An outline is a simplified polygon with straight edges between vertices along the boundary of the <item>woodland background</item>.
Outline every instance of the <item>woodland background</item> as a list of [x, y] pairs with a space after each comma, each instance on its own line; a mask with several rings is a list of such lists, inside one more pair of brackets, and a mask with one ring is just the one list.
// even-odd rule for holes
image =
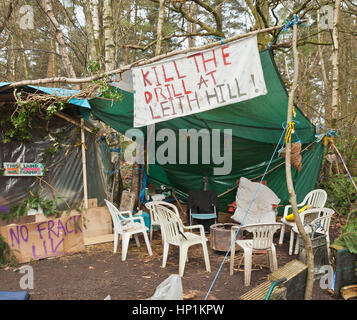
[[[281, 25], [295, 14], [307, 21], [298, 29], [299, 81], [294, 101], [316, 127], [319, 134], [332, 129], [338, 133], [335, 142], [353, 176], [357, 176], [357, 40], [357, 2], [352, 0], [321, 1], [313, 0], [300, 1], [266, 0], [194, 0], [190, 1], [176, 0], [38, 0], [0, 0], [0, 81], [16, 82], [22, 80], [62, 76], [74, 78], [80, 78], [112, 70], [144, 58], [149, 58], [167, 52], [201, 45], [227, 37], [277, 25]], [[331, 204], [337, 206], [340, 213], [351, 213], [356, 197], [354, 190], [338, 157], [330, 156], [324, 162], [321, 183], [334, 197]], [[293, 77], [293, 59], [291, 47], [291, 32], [273, 31], [258, 35], [260, 51], [272, 45], [275, 60], [288, 91]], [[328, 16], [319, 9], [329, 4], [338, 20], [328, 22]], [[23, 6], [30, 6], [34, 19], [29, 18]], [[55, 83], [48, 86], [69, 87], [62, 83]], [[85, 84], [71, 88], [84, 89]]]

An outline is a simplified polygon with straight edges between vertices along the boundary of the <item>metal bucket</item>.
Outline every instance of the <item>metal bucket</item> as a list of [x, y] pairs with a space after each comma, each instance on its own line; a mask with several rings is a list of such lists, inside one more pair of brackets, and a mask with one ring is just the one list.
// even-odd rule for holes
[[[322, 266], [329, 265], [328, 252], [326, 235], [321, 233], [315, 232], [313, 236], [310, 235], [311, 240], [312, 244], [312, 248], [314, 257], [314, 266], [315, 280], [320, 278], [324, 273], [320, 271]], [[299, 239], [299, 260], [305, 263], [307, 262], [306, 251], [303, 240], [300, 235], [298, 235]]]
[[[219, 224], [214, 224], [210, 226], [210, 247], [215, 250], [220, 251], [227, 252], [231, 245], [231, 230], [232, 226], [239, 226], [239, 224], [227, 223], [217, 223]], [[236, 240], [244, 238], [242, 236], [242, 232], [240, 231], [236, 239]]]

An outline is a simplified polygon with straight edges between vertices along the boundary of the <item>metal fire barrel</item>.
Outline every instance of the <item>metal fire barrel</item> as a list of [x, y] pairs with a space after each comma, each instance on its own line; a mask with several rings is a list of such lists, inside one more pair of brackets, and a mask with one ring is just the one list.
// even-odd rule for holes
[[[232, 226], [239, 226], [239, 224], [227, 223], [218, 223], [210, 226], [210, 247], [215, 250], [220, 251], [227, 252], [230, 247], [231, 243], [231, 230]], [[242, 239], [242, 234], [240, 231], [236, 239], [236, 240], [241, 239]]]
[[[312, 243], [312, 247], [314, 258], [314, 270], [315, 275], [314, 277], [316, 281], [318, 279], [325, 273], [320, 271], [321, 267], [329, 264], [328, 253], [328, 249], [326, 235], [321, 233], [316, 232], [313, 235], [309, 234]], [[299, 239], [299, 260], [306, 264], [307, 258], [306, 249], [301, 235], [298, 235]]]

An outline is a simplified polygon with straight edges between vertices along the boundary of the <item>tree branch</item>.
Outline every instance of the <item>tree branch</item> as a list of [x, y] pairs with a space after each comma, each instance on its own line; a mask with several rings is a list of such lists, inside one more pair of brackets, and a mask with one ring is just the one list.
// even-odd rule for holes
[[[204, 46], [196, 47], [191, 48], [182, 50], [174, 51], [167, 53], [148, 59], [141, 59], [129, 65], [125, 65], [117, 69], [101, 73], [93, 76], [81, 78], [56, 77], [52, 78], [48, 78], [33, 80], [24, 80], [17, 82], [15, 82], [5, 87], [0, 88], [0, 92], [4, 91], [8, 89], [22, 86], [27, 85], [41, 85], [47, 83], [54, 83], [56, 82], [61, 83], [74, 84], [87, 83], [107, 77], [116, 74], [120, 74], [131, 69], [132, 67], [137, 66], [141, 66], [153, 63], [171, 57], [181, 54], [185, 54], [191, 52], [200, 51], [206, 49], [213, 48], [221, 44], [221, 41], [216, 41], [208, 44]], [[236, 40], [241, 39], [252, 36], [257, 35], [264, 32], [269, 32], [273, 30], [279, 29], [283, 26], [279, 25], [280, 26], [274, 26], [269, 28], [252, 31], [245, 34], [238, 35], [225, 39], [225, 44], [229, 43]]]
[[11, 1], [8, 8], [6, 15], [5, 15], [3, 24], [0, 27], [0, 34], [2, 33], [5, 28], [8, 21], [9, 21], [12, 14], [17, 5], [18, 1], [18, 0], [14, 1]]

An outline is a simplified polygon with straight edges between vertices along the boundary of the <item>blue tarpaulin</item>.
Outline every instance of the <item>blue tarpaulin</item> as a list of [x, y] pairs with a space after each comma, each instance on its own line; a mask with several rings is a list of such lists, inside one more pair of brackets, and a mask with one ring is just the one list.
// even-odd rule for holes
[[[80, 92], [81, 91], [60, 88], [56, 88], [37, 86], [26, 85], [19, 88], [25, 89], [25, 91], [45, 93], [46, 94], [60, 96], [72, 96]], [[89, 120], [90, 112], [91, 107], [89, 101], [86, 99], [73, 98], [69, 100], [69, 103], [78, 106], [82, 115], [86, 122]], [[9, 82], [0, 82], [0, 88], [5, 87], [12, 83]]]
[[0, 300], [28, 300], [29, 298], [29, 293], [26, 291], [0, 291]]

